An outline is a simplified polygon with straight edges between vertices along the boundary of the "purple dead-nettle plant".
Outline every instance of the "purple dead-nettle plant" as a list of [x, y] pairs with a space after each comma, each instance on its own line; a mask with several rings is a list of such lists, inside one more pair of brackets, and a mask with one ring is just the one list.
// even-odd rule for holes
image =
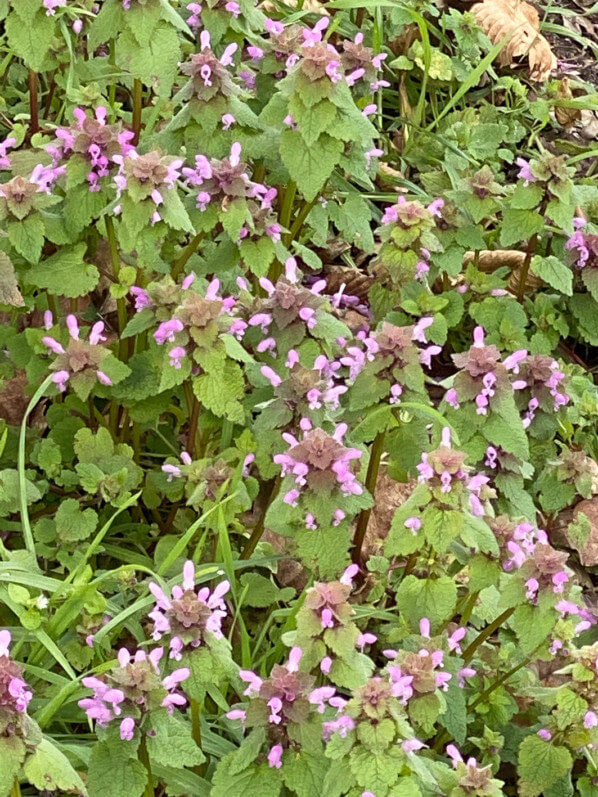
[[130, 200], [135, 204], [143, 203], [148, 212], [150, 222], [153, 226], [163, 218], [161, 214], [163, 204], [168, 210], [171, 191], [175, 193], [176, 183], [181, 175], [180, 170], [183, 164], [183, 159], [164, 155], [157, 151], [151, 151], [143, 155], [138, 153], [136, 149], [129, 147], [125, 155], [119, 154], [113, 155], [113, 160], [120, 168], [114, 177], [117, 198], [121, 201], [113, 210], [116, 215], [122, 212], [126, 215], [125, 199]]
[[10, 654], [11, 633], [7, 630], [1, 630], [0, 635], [0, 734], [9, 736], [19, 732], [23, 716], [27, 710], [28, 705], [32, 697], [32, 693], [24, 679], [22, 669], [18, 663], [11, 659]]
[[235, 43], [228, 44], [219, 58], [212, 50], [210, 32], [203, 30], [200, 35], [200, 48], [199, 52], [192, 54], [187, 61], [180, 65], [180, 69], [183, 74], [189, 77], [189, 81], [178, 94], [177, 100], [190, 101], [191, 116], [196, 118], [200, 112], [204, 103], [209, 103], [220, 97], [229, 98], [239, 93], [239, 89], [235, 84], [228, 69], [233, 63], [233, 57], [239, 46]]
[[272, 206], [278, 195], [277, 189], [251, 180], [248, 173], [248, 165], [242, 161], [242, 150], [240, 142], [234, 142], [231, 147], [230, 155], [222, 159], [209, 159], [203, 155], [195, 155], [195, 168], [183, 167], [184, 184], [190, 188], [197, 208], [204, 212], [209, 205], [225, 213], [230, 202], [242, 198], [246, 200], [248, 220], [240, 227], [237, 244], [246, 239], [258, 239], [265, 235], [274, 241], [280, 241], [282, 228]]
[[288, 452], [274, 455], [274, 462], [282, 467], [282, 476], [293, 476], [295, 486], [284, 495], [284, 502], [295, 506], [303, 490], [329, 493], [338, 490], [341, 495], [359, 495], [364, 491], [352, 468], [352, 462], [360, 458], [362, 454], [361, 449], [344, 447], [342, 441], [347, 429], [347, 424], [339, 424], [332, 435], [319, 428], [312, 428], [310, 423], [306, 418], [302, 425], [303, 432], [301, 440], [289, 433], [284, 433], [283, 438], [289, 446]]
[[[333, 376], [339, 365], [332, 362], [323, 354], [317, 356], [312, 368], [306, 368], [299, 362], [299, 353], [294, 349], [289, 349], [285, 365], [288, 370], [286, 376], [278, 364], [261, 367], [261, 372], [273, 386], [276, 399], [292, 411], [296, 423], [309, 412], [323, 409], [335, 411], [340, 407], [340, 397], [348, 390], [348, 386], [336, 383]], [[256, 346], [258, 352], [268, 351], [274, 356], [276, 352], [276, 340], [266, 338]]]
[[175, 708], [186, 705], [187, 699], [179, 690], [180, 684], [189, 677], [189, 669], [180, 668], [167, 675], [161, 673], [160, 664], [163, 654], [163, 648], [159, 647], [149, 651], [139, 650], [133, 655], [125, 648], [121, 648], [118, 653], [118, 666], [99, 677], [91, 676], [82, 679], [83, 686], [93, 690], [93, 696], [79, 700], [78, 705], [86, 712], [88, 717], [103, 728], [115, 720], [119, 725], [120, 738], [125, 741], [132, 740], [137, 727], [146, 730], [144, 721], [147, 715], [160, 708], [166, 708], [169, 713], [173, 713]]
[[33, 170], [28, 178], [17, 175], [7, 182], [0, 184], [0, 219], [10, 221], [23, 221], [35, 212], [59, 201], [58, 197], [52, 194], [52, 189], [57, 180], [65, 173], [65, 166], [45, 166], [39, 163]]
[[527, 351], [521, 351], [509, 356], [503, 364], [500, 352], [494, 344], [485, 344], [485, 331], [481, 326], [474, 329], [474, 342], [468, 352], [451, 355], [455, 364], [461, 371], [455, 375], [453, 386], [445, 396], [447, 403], [457, 410], [463, 401], [475, 401], [477, 415], [487, 415], [492, 406], [493, 400], [500, 401], [501, 392], [527, 387], [524, 381], [516, 378], [511, 382], [509, 371], [516, 373], [521, 361], [527, 355]]
[[456, 774], [459, 779], [458, 784], [460, 792], [467, 795], [485, 795], [489, 797], [500, 797], [503, 793], [502, 788], [504, 782], [492, 777], [492, 769], [491, 765], [481, 766], [475, 757], [470, 757], [465, 761], [457, 747], [453, 743], [446, 746], [446, 753], [451, 761]]
[[45, 148], [53, 160], [54, 166], [65, 160], [74, 161], [68, 170], [73, 173], [75, 165], [89, 163], [89, 170], [86, 177], [89, 186], [91, 192], [102, 190], [101, 178], [109, 176], [111, 171], [115, 169], [115, 156], [125, 156], [134, 149], [131, 142], [134, 137], [133, 131], [122, 130], [122, 124], [107, 124], [107, 109], [102, 105], [95, 109], [94, 116], [89, 116], [83, 108], [75, 108], [73, 112], [76, 121], [69, 127], [58, 127], [55, 133], [57, 141]]
[[78, 396], [86, 398], [97, 383], [106, 386], [112, 386], [112, 380], [104, 368], [109, 370], [114, 358], [109, 349], [100, 345], [106, 341], [104, 322], [98, 321], [90, 328], [88, 338], [83, 340], [77, 317], [70, 313], [65, 320], [69, 335], [68, 342], [63, 345], [58, 339], [49, 335], [42, 337], [42, 343], [47, 347], [48, 353], [56, 355], [49, 369], [53, 372], [52, 381], [62, 393], [71, 384]]
[[[516, 376], [517, 388], [517, 401], [524, 404], [523, 424], [526, 429], [533, 421], [538, 410], [552, 414], [569, 403], [569, 396], [564, 389], [566, 378], [557, 361], [550, 356], [537, 354], [520, 357], [515, 365], [512, 364], [519, 353], [515, 352], [504, 360], [504, 365]], [[525, 383], [525, 388], [519, 386], [520, 381]]]
[[347, 567], [339, 580], [327, 582], [317, 582], [306, 593], [305, 600], [297, 615], [297, 631], [293, 641], [304, 651], [304, 666], [312, 669], [316, 668], [334, 682], [337, 676], [343, 677], [346, 673], [346, 666], [356, 672], [360, 669], [371, 670], [370, 663], [356, 653], [363, 653], [364, 646], [373, 644], [376, 640], [375, 634], [361, 634], [355, 622], [355, 612], [349, 600], [353, 587], [353, 581], [360, 569], [355, 563]]
[[276, 334], [295, 324], [306, 333], [312, 331], [317, 323], [317, 311], [324, 307], [328, 298], [321, 295], [326, 286], [326, 280], [319, 280], [310, 287], [303, 287], [295, 258], [290, 257], [285, 264], [285, 273], [274, 283], [266, 278], [261, 278], [259, 282], [268, 295], [264, 298], [255, 298], [248, 292], [246, 281], [241, 283], [242, 290], [239, 304], [246, 308], [248, 326], [256, 331], [250, 340], [256, 339], [256, 351], [264, 339], [273, 338]]
[[485, 502], [496, 496], [494, 491], [488, 485], [490, 478], [483, 473], [472, 473], [471, 468], [465, 465], [466, 454], [453, 448], [451, 444], [451, 430], [447, 427], [442, 430], [441, 445], [436, 450], [423, 453], [421, 463], [417, 466], [419, 483], [427, 485], [435, 499], [441, 502], [447, 499], [463, 496], [471, 512], [477, 516], [485, 514]]
[[404, 196], [400, 196], [396, 204], [386, 207], [377, 234], [381, 242], [380, 251], [372, 266], [377, 277], [393, 286], [400, 286], [414, 279], [425, 280], [431, 266], [433, 253], [441, 251], [442, 247], [436, 233], [437, 223], [441, 219], [444, 200], [440, 198], [434, 200], [427, 206], [417, 200], [408, 201]]
[[176, 585], [172, 587], [170, 596], [156, 583], [150, 582], [149, 587], [156, 600], [156, 606], [149, 615], [154, 624], [152, 635], [154, 640], [159, 641], [165, 636], [169, 636], [170, 657], [178, 661], [182, 658], [182, 653], [187, 649], [195, 649], [209, 641], [210, 636], [220, 640], [223, 636], [221, 628], [222, 622], [227, 613], [226, 603], [222, 600], [231, 587], [228, 581], [223, 581], [211, 591], [206, 587], [195, 590], [195, 567], [192, 561], [187, 561], [184, 566], [182, 586]]
[[337, 695], [335, 687], [325, 686], [314, 688], [315, 678], [308, 673], [299, 671], [303, 651], [297, 646], [291, 649], [287, 663], [283, 665], [275, 664], [268, 678], [263, 679], [251, 670], [241, 670], [239, 676], [246, 685], [243, 695], [250, 698], [249, 704], [242, 708], [235, 708], [227, 714], [229, 719], [241, 721], [244, 729], [266, 728], [266, 750], [260, 754], [259, 759], [265, 759], [270, 767], [278, 769], [283, 765], [283, 755], [288, 748], [297, 749], [297, 728], [310, 724], [322, 729], [322, 716], [329, 706], [338, 708], [347, 702]]

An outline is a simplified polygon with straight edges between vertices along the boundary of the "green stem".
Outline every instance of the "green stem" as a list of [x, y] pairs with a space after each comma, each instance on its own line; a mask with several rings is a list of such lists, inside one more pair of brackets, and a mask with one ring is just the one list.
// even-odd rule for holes
[[52, 312], [53, 316], [53, 322], [57, 324], [59, 317], [59, 313], [58, 304], [54, 295], [47, 294], [48, 309]]
[[38, 73], [31, 69], [30, 68], [28, 77], [29, 93], [30, 118], [29, 129], [29, 138], [39, 131], [38, 100]]
[[465, 650], [463, 656], [464, 661], [467, 663], [471, 660], [477, 648], [501, 626], [514, 612], [516, 608], [512, 607], [506, 610], [481, 632]]
[[148, 775], [148, 779], [143, 793], [144, 797], [155, 797], [155, 793], [153, 785], [153, 779], [150, 761], [146, 743], [145, 735], [142, 735], [138, 751], [138, 758], [145, 768]]
[[480, 694], [476, 699], [467, 709], [472, 710], [475, 708], [484, 700], [496, 689], [504, 683], [515, 673], [520, 669], [528, 664], [531, 660], [528, 656], [519, 664], [514, 667], [495, 681]]
[[[385, 432], [379, 432], [372, 445], [366, 478], [366, 488], [374, 499], [375, 497], [376, 486], [381, 458], [384, 448], [385, 436]], [[354, 538], [354, 545], [352, 553], [353, 562], [357, 563], [361, 563], [362, 555], [362, 548], [371, 513], [371, 508], [361, 510], [357, 522]]]
[[254, 528], [249, 539], [245, 545], [240, 555], [241, 560], [249, 559], [255, 549], [263, 534], [265, 526], [265, 518], [269, 507], [278, 493], [280, 486], [282, 480], [278, 476], [273, 482], [267, 498], [263, 513]]
[[[534, 233], [528, 241], [526, 256], [521, 268], [517, 294], [517, 298], [520, 303], [522, 303], [524, 299], [526, 283], [532, 258], [536, 252], [538, 240], [538, 233]], [[544, 215], [547, 205], [547, 199], [545, 196], [541, 203], [539, 210], [540, 215]]]
[[201, 441], [198, 437], [198, 428], [200, 404], [194, 395], [189, 382], [185, 382], [183, 386], [189, 419], [189, 429], [187, 437], [187, 449], [189, 454], [194, 458], [198, 457], [201, 447]]
[[315, 205], [319, 197], [315, 197], [311, 202], [305, 202], [302, 206], [291, 227], [289, 232], [283, 239], [286, 246], [289, 246], [297, 237], [305, 220]]
[[461, 615], [460, 624], [464, 626], [468, 623], [476, 603], [479, 595], [479, 591], [475, 591], [477, 592], [472, 593]]
[[[198, 701], [190, 698], [190, 704], [192, 728], [192, 736], [200, 751], [202, 747], [201, 722], [201, 707]], [[195, 774], [201, 777], [202, 773], [201, 768], [201, 766], [194, 767]]]
[[10, 796], [11, 797], [21, 797], [21, 793], [20, 784], [18, 779], [15, 775], [15, 778], [11, 789]]
[[[105, 216], [104, 218], [109, 245], [112, 269], [115, 280], [119, 283], [120, 265], [120, 258], [118, 249], [118, 245], [113, 222], [111, 217]], [[125, 297], [117, 298], [117, 309], [119, 332], [121, 335], [125, 328], [128, 320]], [[121, 337], [119, 343], [119, 359], [127, 363], [129, 351], [127, 340]]]
[[143, 101], [143, 83], [137, 78], [135, 77], [133, 91], [133, 102], [132, 125], [134, 136], [132, 143], [135, 147], [139, 142], [141, 127], [142, 99]]
[[297, 187], [295, 182], [290, 180], [285, 189], [280, 210], [279, 217], [280, 222], [284, 227], [289, 228], [292, 216], [293, 203], [296, 195]]
[[204, 233], [200, 231], [185, 248], [174, 264], [171, 273], [172, 278], [176, 281], [177, 277], [181, 274], [186, 264], [190, 258], [195, 252], [199, 244], [204, 237]]

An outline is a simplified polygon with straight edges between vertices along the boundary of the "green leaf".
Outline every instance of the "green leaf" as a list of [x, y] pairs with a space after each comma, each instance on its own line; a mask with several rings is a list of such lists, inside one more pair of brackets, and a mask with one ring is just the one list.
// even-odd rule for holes
[[549, 285], [567, 296], [571, 296], [573, 292], [572, 288], [573, 276], [571, 269], [555, 256], [543, 257], [536, 255], [531, 262], [531, 271]]
[[152, 713], [152, 725], [156, 735], [147, 737], [147, 747], [151, 762], [177, 768], [191, 767], [203, 763], [205, 757], [192, 737], [190, 725], [164, 711]]
[[81, 779], [64, 754], [45, 737], [24, 764], [24, 774], [31, 784], [41, 791], [61, 791], [74, 792], [86, 795], [87, 791]]
[[569, 306], [578, 324], [580, 334], [590, 345], [598, 346], [598, 304], [589, 294], [576, 293], [569, 299]]
[[33, 267], [28, 273], [27, 278], [29, 282], [39, 288], [46, 288], [50, 294], [74, 298], [88, 294], [94, 289], [99, 280], [99, 272], [96, 266], [84, 262], [83, 258], [87, 248], [86, 243], [79, 243], [73, 246], [65, 246], [55, 254]]
[[422, 517], [423, 529], [426, 540], [436, 553], [445, 553], [448, 549], [451, 543], [460, 535], [464, 522], [464, 516], [462, 512], [450, 510], [446, 511], [440, 510], [433, 506], [429, 506], [424, 512]]
[[137, 759], [136, 753], [138, 741], [133, 740], [125, 743], [115, 736], [110, 736], [104, 740], [97, 742], [93, 745], [88, 772], [88, 781], [89, 797], [105, 797], [107, 784], [109, 784], [110, 797], [139, 797], [143, 794], [147, 781], [147, 772], [144, 766]]
[[243, 409], [239, 402], [244, 393], [244, 375], [238, 364], [229, 360], [224, 360], [216, 367], [212, 368], [209, 372], [196, 377], [193, 381], [193, 389], [196, 396], [203, 405], [219, 417], [225, 417], [234, 422], [242, 423], [244, 419]]
[[555, 624], [557, 617], [556, 612], [552, 609], [544, 610], [538, 606], [524, 604], [517, 607], [512, 618], [512, 624], [519, 641], [521, 652], [526, 655], [530, 654], [547, 639]]
[[294, 791], [298, 797], [321, 797], [322, 791], [322, 784], [328, 768], [328, 762], [323, 755], [313, 755], [303, 750], [301, 751], [290, 751], [285, 757], [281, 771], [286, 785]]
[[243, 602], [247, 605], [258, 608], [264, 608], [269, 607], [278, 601], [289, 601], [294, 595], [296, 591], [292, 588], [281, 589], [277, 586], [269, 579], [257, 573], [244, 573], [240, 579], [241, 586], [249, 588]]
[[7, 224], [7, 230], [9, 241], [18, 253], [31, 263], [37, 263], [40, 257], [44, 241], [44, 225], [41, 217], [38, 213], [34, 213], [20, 221], [12, 221]]
[[408, 575], [402, 581], [397, 592], [397, 607], [407, 620], [413, 629], [417, 629], [421, 619], [429, 618], [433, 631], [445, 620], [453, 615], [457, 599], [457, 588], [452, 578], [445, 576], [435, 579], [420, 579], [413, 575]]
[[14, 783], [14, 779], [17, 774], [26, 755], [26, 748], [24, 740], [20, 737], [16, 735], [0, 736], [0, 761], [2, 762], [0, 768], [0, 796], [8, 795]]
[[308, 146], [317, 145], [316, 143], [320, 135], [325, 132], [327, 128], [334, 119], [337, 113], [337, 109], [335, 105], [328, 100], [324, 99], [314, 105], [306, 106], [301, 99], [299, 95], [295, 94], [291, 98], [289, 102], [289, 111], [298, 127], [300, 133], [303, 139]]
[[507, 208], [503, 215], [503, 221], [500, 238], [500, 242], [502, 246], [508, 246], [528, 239], [533, 235], [541, 231], [544, 227], [544, 218], [539, 213], [529, 210], [523, 210], [511, 208]]
[[79, 502], [75, 499], [66, 499], [61, 504], [55, 516], [56, 529], [59, 537], [66, 542], [85, 540], [93, 534], [98, 524], [98, 517], [96, 512], [90, 508], [83, 510], [80, 507]]
[[526, 795], [533, 797], [541, 794], [554, 783], [567, 774], [573, 764], [570, 753], [565, 747], [554, 745], [550, 742], [546, 742], [536, 735], [525, 737], [519, 748], [518, 774], [526, 790]]
[[211, 797], [279, 797], [281, 786], [281, 776], [279, 770], [269, 767], [266, 763], [241, 772], [230, 773], [231, 753], [220, 760], [214, 775]]
[[557, 700], [557, 708], [554, 714], [559, 730], [565, 730], [568, 726], [579, 722], [580, 718], [583, 717], [588, 707], [587, 702], [568, 687], [564, 687], [558, 691]]
[[14, 5], [14, 10], [7, 18], [5, 24], [10, 47], [18, 58], [23, 59], [28, 67], [38, 72], [43, 69], [45, 59], [54, 38], [54, 25], [53, 18], [47, 16], [41, 3], [37, 3], [36, 0], [18, 0]]
[[288, 129], [282, 132], [280, 143], [280, 155], [292, 178], [307, 201], [313, 200], [329, 178], [340, 158], [344, 146], [342, 141], [332, 138], [326, 134], [322, 134], [315, 145], [308, 146], [299, 132]]
[[119, 37], [116, 48], [117, 63], [122, 67], [129, 70], [133, 76], [140, 79], [145, 85], [149, 86], [160, 96], [168, 94], [177, 75], [178, 66], [181, 56], [179, 41], [175, 28], [167, 24], [161, 22], [153, 32], [152, 37], [148, 44], [141, 46], [130, 31], [126, 30]]

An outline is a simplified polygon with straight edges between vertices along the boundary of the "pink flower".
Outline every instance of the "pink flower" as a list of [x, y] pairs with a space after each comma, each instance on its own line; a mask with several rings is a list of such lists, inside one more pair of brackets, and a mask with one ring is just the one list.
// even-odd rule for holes
[[426, 747], [428, 746], [416, 738], [412, 738], [404, 741], [401, 746], [404, 752], [411, 753]]
[[66, 389], [66, 382], [69, 380], [70, 376], [69, 372], [65, 370], [60, 370], [52, 375], [52, 382], [55, 384], [59, 391], [64, 392]]
[[538, 736], [545, 741], [550, 741], [552, 737], [552, 735], [549, 730], [542, 728], [544, 729], [540, 729], [537, 733]]
[[598, 715], [594, 711], [588, 710], [584, 717], [584, 727], [587, 729], [591, 729], [598, 726]]
[[121, 721], [120, 726], [120, 736], [121, 740], [125, 741], [129, 741], [133, 739], [135, 724], [134, 719], [130, 717], [127, 717]]
[[269, 752], [267, 757], [268, 763], [271, 768], [275, 768], [279, 769], [282, 764], [282, 756], [283, 750], [282, 745], [278, 744], [273, 746]]
[[169, 351], [170, 365], [176, 369], [181, 369], [182, 365], [181, 359], [187, 354], [184, 348], [178, 345]]

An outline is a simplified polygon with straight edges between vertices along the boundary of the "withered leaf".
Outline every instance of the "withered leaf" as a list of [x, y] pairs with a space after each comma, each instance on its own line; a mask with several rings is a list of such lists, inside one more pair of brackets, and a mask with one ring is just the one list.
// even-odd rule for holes
[[545, 81], [556, 66], [556, 59], [547, 40], [539, 33], [540, 23], [536, 9], [524, 0], [485, 0], [475, 4], [471, 8], [478, 22], [494, 45], [508, 36], [508, 40], [497, 59], [500, 65], [511, 65], [518, 57], [527, 56], [530, 69], [530, 77], [537, 81]]
[[16, 278], [13, 264], [9, 257], [6, 253], [0, 251], [0, 304], [8, 305], [16, 307], [24, 306], [24, 301], [20, 292]]

